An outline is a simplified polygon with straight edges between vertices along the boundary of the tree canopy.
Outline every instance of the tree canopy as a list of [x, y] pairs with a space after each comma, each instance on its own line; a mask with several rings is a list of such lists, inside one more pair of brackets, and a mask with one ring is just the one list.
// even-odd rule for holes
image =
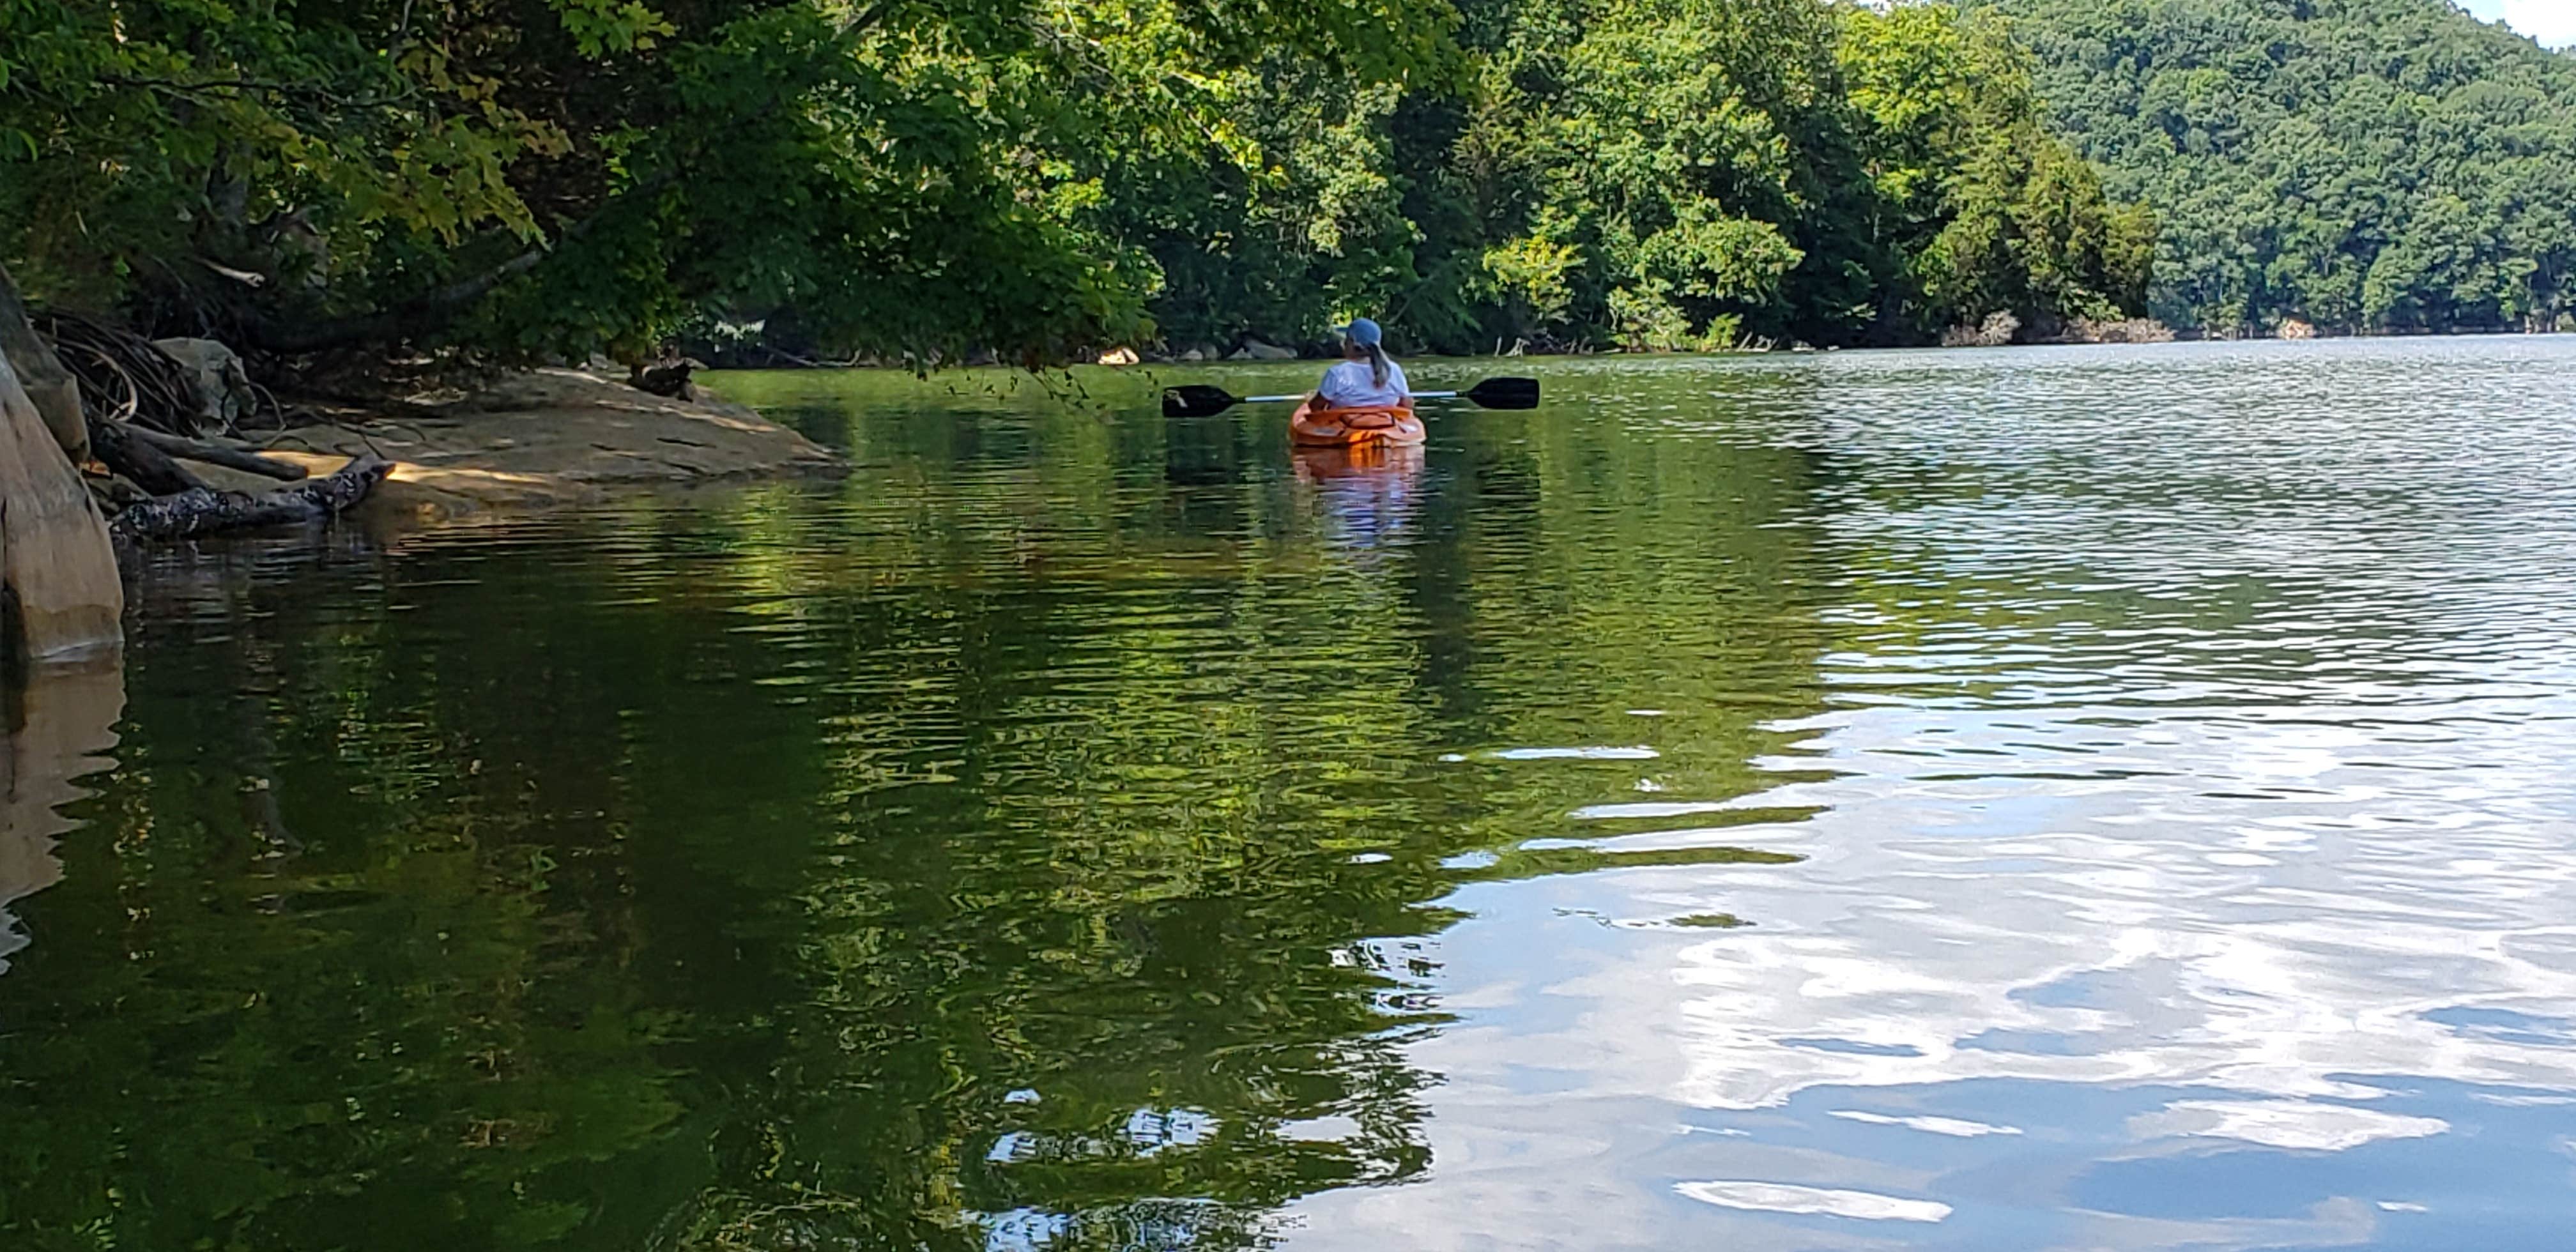
[[1197, 161], [1186, 175], [1142, 166], [1104, 202], [1104, 231], [1153, 254], [1168, 282], [1154, 309], [1172, 342], [1221, 342], [1244, 331], [1291, 341], [1319, 336], [1337, 313], [1372, 309], [1417, 345], [1472, 352], [1510, 341], [1644, 347], [1726, 346], [1744, 335], [1825, 343], [1911, 343], [2003, 311], [2038, 329], [2135, 310], [2143, 293], [2154, 228], [2144, 214], [2109, 203], [2091, 169], [2045, 129], [2024, 58], [1998, 22], [1941, 4], [1820, 5], [1808, 0], [1470, 0], [1461, 9], [1459, 73], [1427, 83], [1373, 88], [1289, 57], [1240, 71], [1243, 124], [1261, 160], [1250, 167]]
[[2037, 81], [2059, 128], [2104, 169], [2113, 194], [2152, 205], [2164, 226], [2151, 305], [2161, 319], [2218, 333], [2265, 332], [2293, 318], [2336, 330], [2556, 329], [2576, 311], [2576, 59], [2477, 20], [2442, 0], [1999, 0], [2039, 62]]
[[0, 9], [0, 255], [42, 299], [123, 310], [156, 330], [214, 332], [275, 353], [416, 343], [532, 356], [645, 355], [690, 326], [771, 321], [837, 351], [949, 355], [976, 346], [1035, 361], [1113, 342], [1309, 339], [1350, 311], [1379, 312], [1409, 347], [1488, 348], [1493, 340], [1690, 347], [1752, 334], [1826, 342], [1906, 342], [2001, 311], [2039, 327], [2135, 309], [2153, 227], [2107, 199], [2092, 169], [2046, 130], [2025, 59], [1997, 21], [1931, 3], [1882, 10], [1810, 0], [1465, 0], [1456, 7], [1383, 0], [1147, 0], [1111, 7], [1052, 0], [305, 0], [12, 0]]
[[32, 287], [62, 299], [136, 302], [158, 321], [198, 320], [286, 351], [440, 331], [532, 352], [634, 346], [706, 307], [788, 305], [830, 338], [879, 349], [958, 339], [1041, 352], [1136, 330], [1151, 269], [1077, 220], [1096, 187], [1084, 166], [1195, 139], [1225, 121], [1209, 77], [1285, 39], [1352, 75], [1393, 80], [1430, 64], [1443, 48], [1444, 14], [1387, 0], [1150, 0], [1106, 8], [1057, 0], [729, 2], [725, 0], [358, 0], [230, 5], [177, 0], [12, 0], [0, 12], [0, 248]]

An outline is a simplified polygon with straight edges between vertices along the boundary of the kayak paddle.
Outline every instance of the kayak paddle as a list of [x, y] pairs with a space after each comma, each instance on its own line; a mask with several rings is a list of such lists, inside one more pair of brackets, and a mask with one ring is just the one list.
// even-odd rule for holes
[[[1466, 391], [1425, 391], [1408, 393], [1415, 399], [1462, 398], [1486, 409], [1509, 410], [1536, 409], [1540, 400], [1539, 382], [1531, 378], [1501, 377], [1485, 379]], [[1165, 417], [1204, 417], [1221, 413], [1238, 404], [1295, 401], [1305, 399], [1305, 395], [1270, 395], [1238, 397], [1212, 385], [1185, 385], [1165, 389], [1162, 398]]]

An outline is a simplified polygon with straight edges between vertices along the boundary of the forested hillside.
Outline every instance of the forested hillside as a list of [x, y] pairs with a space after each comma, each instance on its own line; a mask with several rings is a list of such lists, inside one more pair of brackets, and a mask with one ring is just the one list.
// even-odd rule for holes
[[1310, 343], [1357, 311], [1387, 320], [1402, 348], [1725, 345], [1747, 335], [1825, 343], [1918, 342], [2007, 313], [2033, 335], [2141, 305], [2154, 226], [2105, 198], [2095, 171], [2045, 130], [2026, 61], [1997, 21], [1941, 5], [1864, 6], [1791, 0], [1145, 0], [1110, 7], [1065, 0], [495, 0], [470, 6], [358, 0], [324, 6], [29, 0], [0, 7], [0, 258], [42, 302], [116, 312], [154, 332], [214, 333], [270, 356], [454, 346], [502, 355], [651, 354], [680, 334], [728, 325], [826, 350], [947, 359], [977, 347], [1036, 362], [1112, 344]]
[[2001, 0], [2018, 38], [2038, 55], [2037, 81], [2058, 129], [2105, 169], [2111, 194], [2148, 203], [2163, 227], [2151, 306], [2165, 321], [2221, 333], [2263, 333], [2293, 318], [2336, 330], [2550, 329], [2567, 325], [2576, 307], [2576, 56], [2550, 52], [2438, 0]]

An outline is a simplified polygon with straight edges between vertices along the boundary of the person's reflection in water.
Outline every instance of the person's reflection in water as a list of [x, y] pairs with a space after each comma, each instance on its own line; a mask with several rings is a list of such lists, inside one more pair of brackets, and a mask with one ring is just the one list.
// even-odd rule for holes
[[1338, 545], [1365, 552], [1400, 545], [1409, 534], [1418, 504], [1424, 457], [1422, 446], [1393, 446], [1377, 443], [1353, 447], [1299, 448], [1292, 453], [1298, 480], [1314, 489]]

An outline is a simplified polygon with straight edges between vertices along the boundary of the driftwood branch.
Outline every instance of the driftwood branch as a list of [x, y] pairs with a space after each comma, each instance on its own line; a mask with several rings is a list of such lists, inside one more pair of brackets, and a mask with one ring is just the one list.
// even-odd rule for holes
[[838, 33], [845, 37], [872, 30], [886, 17], [893, 7], [894, 0], [880, 0], [876, 4], [857, 12], [840, 27]]
[[176, 458], [225, 467], [281, 481], [292, 482], [305, 480], [310, 472], [303, 466], [220, 444], [168, 434], [142, 427], [129, 427], [129, 431], [136, 439]]
[[141, 437], [142, 427], [126, 422], [93, 420], [88, 423], [92, 453], [109, 468], [156, 497], [207, 490], [207, 485], [177, 463], [167, 451]]
[[64, 365], [77, 380], [85, 414], [95, 421], [124, 421], [181, 433], [194, 431], [203, 406], [195, 379], [180, 363], [150, 341], [127, 330], [97, 320], [59, 310], [43, 310], [34, 316], [36, 328], [52, 343]]
[[109, 525], [114, 538], [127, 543], [172, 541], [237, 529], [325, 522], [359, 502], [391, 471], [391, 464], [372, 455], [362, 456], [334, 474], [294, 486], [256, 494], [221, 492], [204, 489], [156, 499], [126, 509]]

